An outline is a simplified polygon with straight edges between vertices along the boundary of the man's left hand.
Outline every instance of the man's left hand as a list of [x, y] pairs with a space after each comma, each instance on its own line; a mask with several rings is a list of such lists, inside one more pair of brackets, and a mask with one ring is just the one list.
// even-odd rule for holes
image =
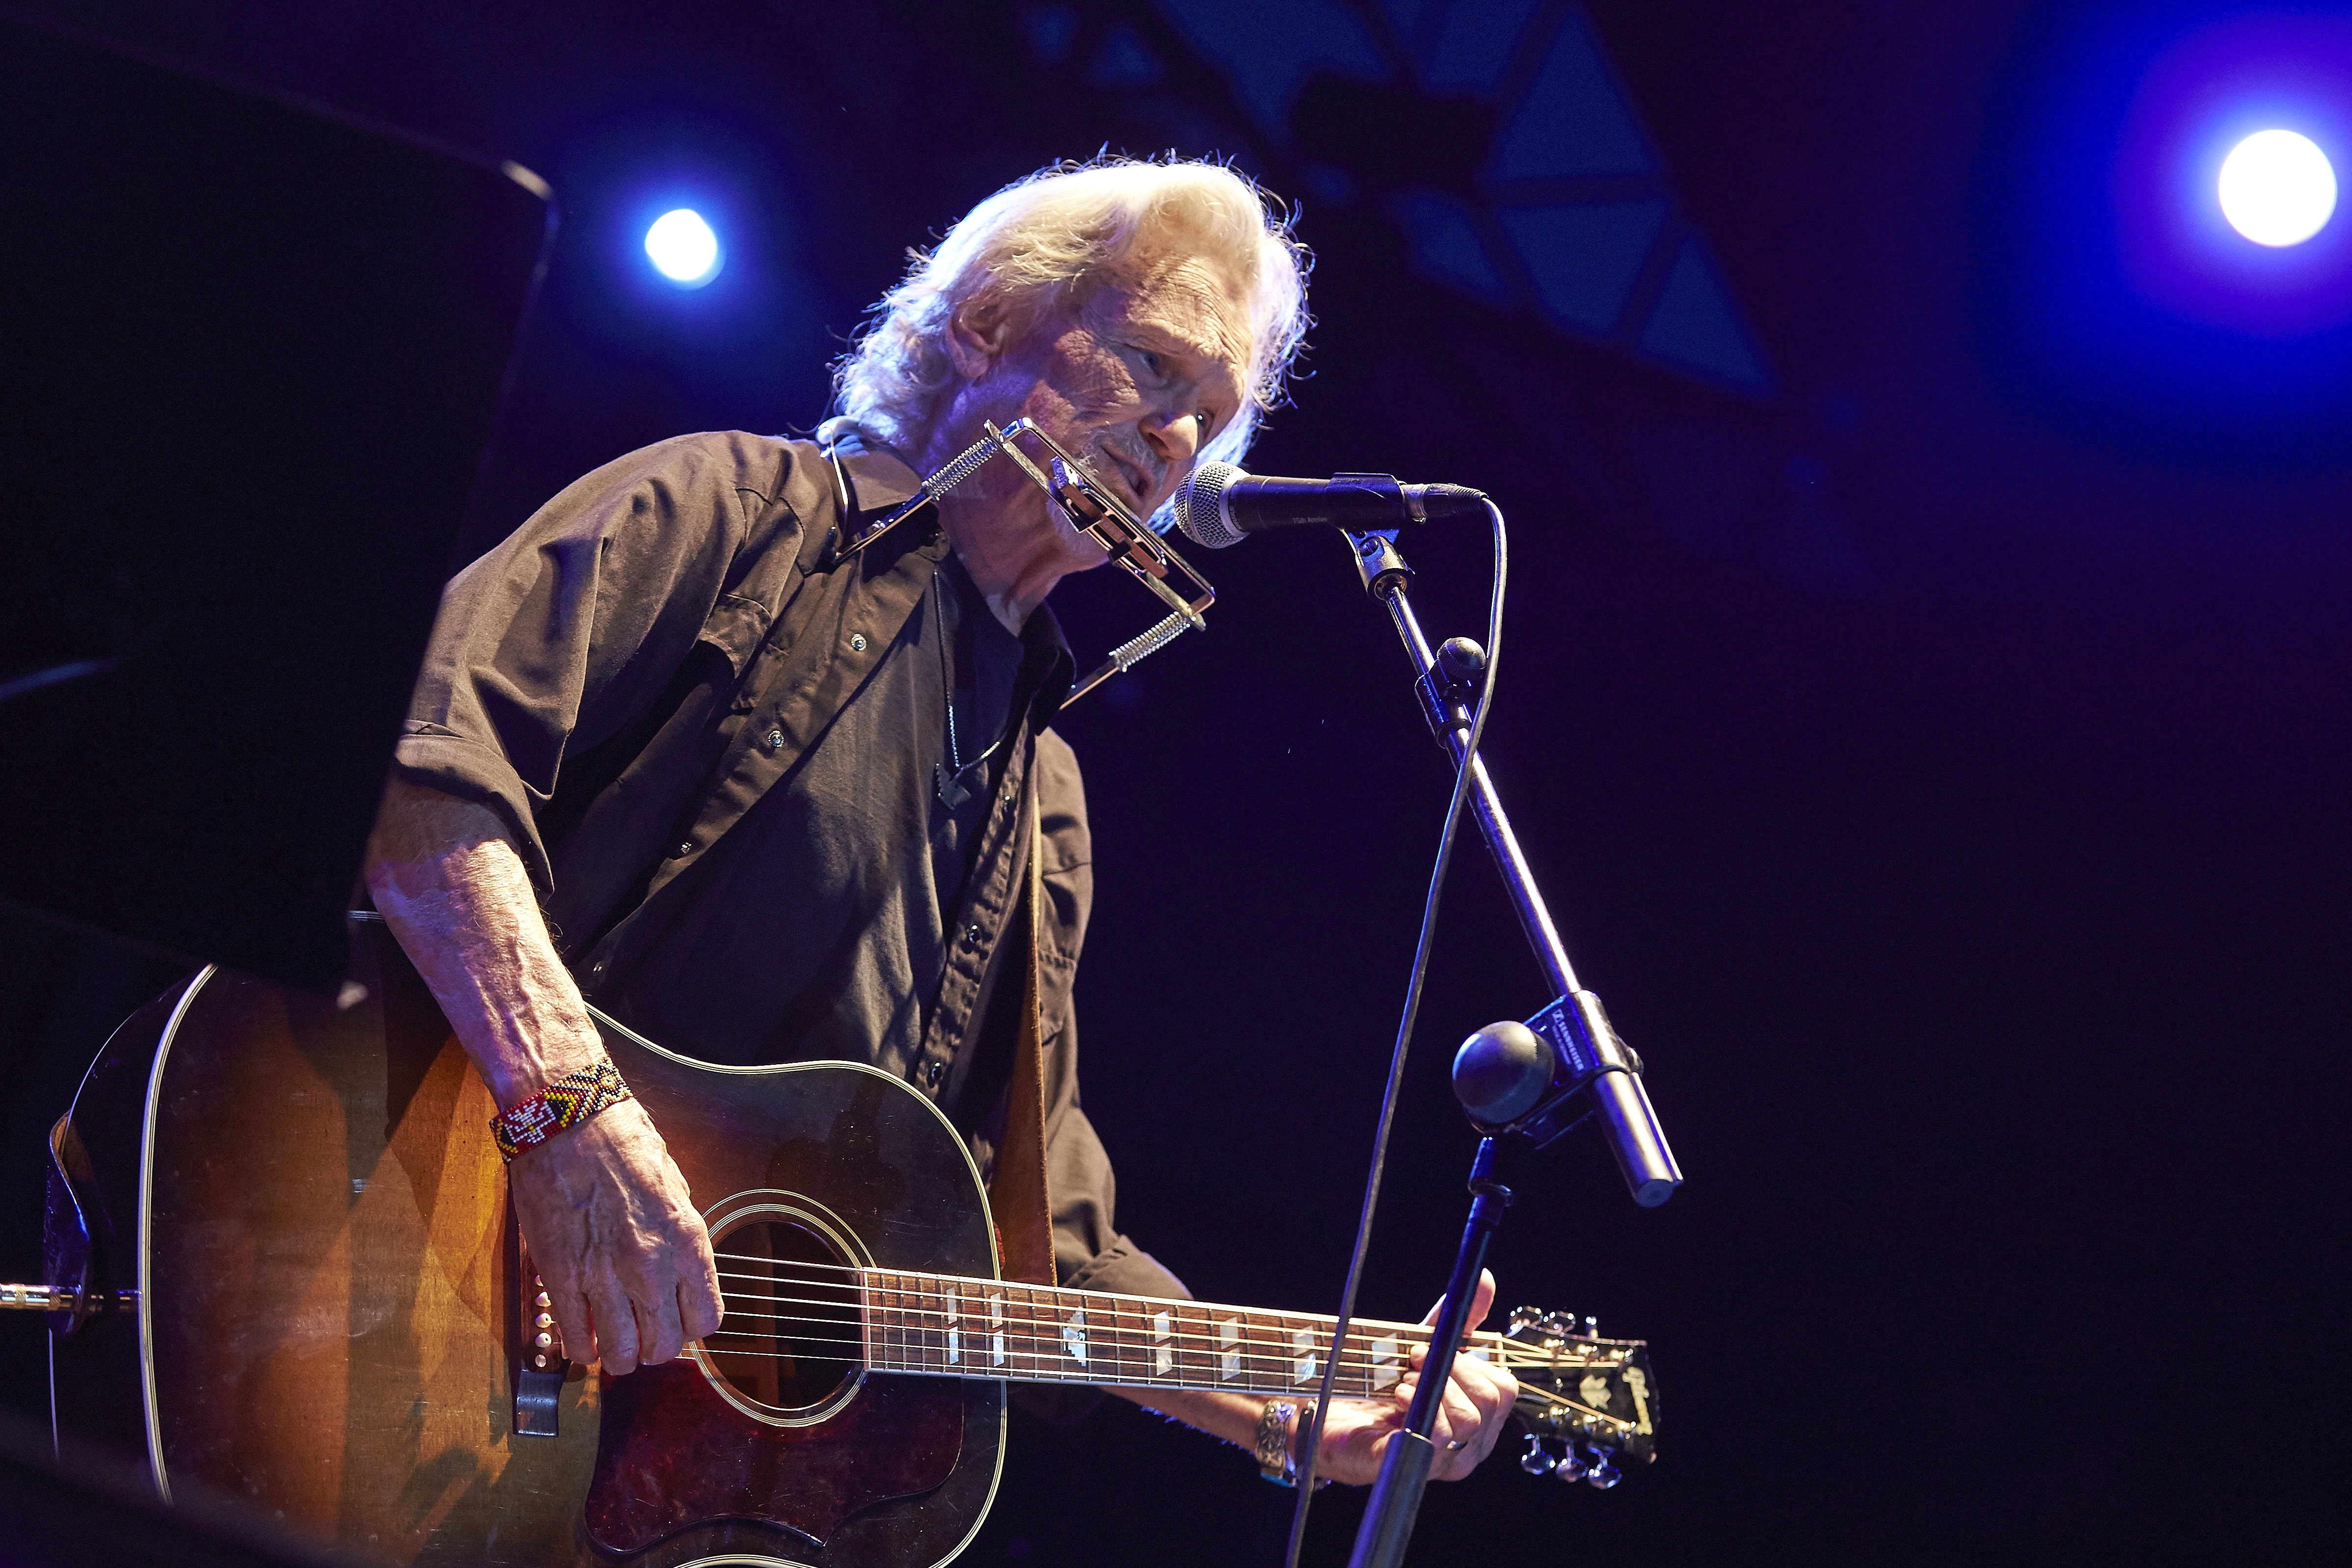
[[[1519, 1394], [1517, 1380], [1507, 1368], [1457, 1352], [1431, 1436], [1436, 1449], [1430, 1474], [1431, 1479], [1450, 1480], [1465, 1478], [1492, 1451]], [[1426, 1351], [1417, 1346], [1412, 1352], [1411, 1371], [1393, 1392], [1390, 1404], [1338, 1399], [1324, 1425], [1316, 1468], [1318, 1477], [1364, 1486], [1376, 1479], [1388, 1445], [1403, 1427]], [[1492, 1271], [1484, 1271], [1473, 1300], [1467, 1321], [1473, 1329], [1484, 1321], [1496, 1293]], [[1439, 1309], [1433, 1306], [1423, 1321], [1433, 1324]]]

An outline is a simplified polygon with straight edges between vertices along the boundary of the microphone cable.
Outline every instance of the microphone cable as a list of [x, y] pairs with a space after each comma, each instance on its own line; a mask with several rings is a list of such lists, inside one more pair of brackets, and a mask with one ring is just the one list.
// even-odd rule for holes
[[1481, 692], [1449, 802], [1425, 898], [1410, 978], [1382, 1097], [1360, 1211], [1333, 1336], [1299, 1462], [1297, 1499], [1286, 1552], [1285, 1568], [1297, 1568], [1312, 1500], [1320, 1439], [1331, 1404], [1340, 1352], [1350, 1326], [1374, 1218], [1402, 1075], [1423, 993], [1441, 897], [1495, 690], [1500, 660], [1503, 613], [1508, 565], [1507, 531], [1503, 513], [1492, 500], [1483, 498], [1493, 532], [1494, 564], [1487, 626], [1486, 659]]

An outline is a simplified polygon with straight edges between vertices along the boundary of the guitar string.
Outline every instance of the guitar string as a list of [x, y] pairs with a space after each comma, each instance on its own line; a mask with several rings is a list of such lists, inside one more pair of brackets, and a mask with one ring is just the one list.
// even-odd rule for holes
[[[828, 1282], [797, 1280], [788, 1277], [748, 1276], [720, 1270], [720, 1277], [758, 1284], [849, 1290], [911, 1298], [902, 1301], [873, 1301], [865, 1293], [849, 1300], [764, 1295], [739, 1289], [730, 1294], [722, 1287], [722, 1300], [789, 1302], [793, 1304], [915, 1312], [925, 1316], [978, 1320], [984, 1314], [971, 1310], [992, 1305], [1013, 1306], [1058, 1313], [1069, 1304], [1067, 1300], [1048, 1302], [1006, 1298], [955, 1298], [957, 1310], [950, 1315], [942, 1295], [883, 1287], [835, 1286]], [[1156, 1317], [1165, 1315], [1174, 1323], [1205, 1321], [1200, 1318], [1181, 1318], [1174, 1312], [1138, 1316], [1118, 1307], [1079, 1299], [1079, 1310], [1093, 1310], [1099, 1315], [1094, 1321], [1116, 1329], [1131, 1321], [1139, 1332]], [[1398, 1325], [1394, 1336], [1361, 1332], [1386, 1325], [1360, 1323], [1349, 1335], [1352, 1344], [1390, 1336], [1416, 1346], [1426, 1345], [1427, 1327]], [[1238, 1314], [1233, 1320], [1243, 1332], [1274, 1332], [1286, 1343], [1300, 1327], [1313, 1333], [1315, 1321], [1244, 1323]], [[1194, 1328], [1171, 1329], [1179, 1337], [1223, 1338]]]
[[[871, 1331], [886, 1342], [893, 1335], [919, 1336], [922, 1342], [882, 1343], [880, 1351], [928, 1356], [945, 1352], [947, 1329], [915, 1325], [874, 1324]], [[1413, 1370], [1402, 1362], [1350, 1353], [1340, 1358], [1343, 1374], [1372, 1384], [1414, 1375]], [[707, 1337], [752, 1338], [781, 1344], [780, 1354], [799, 1344], [866, 1343], [865, 1337], [845, 1338], [803, 1331], [790, 1332], [720, 1329]], [[1208, 1351], [1183, 1350], [1185, 1356], [1213, 1364], [1225, 1354], [1235, 1354], [1253, 1367], [1294, 1369], [1300, 1357], [1286, 1352], [1254, 1351], [1226, 1346]], [[1087, 1346], [1107, 1360], [1146, 1357], [1163, 1349], [1174, 1355], [1179, 1348], [1164, 1341], [1127, 1342], [1089, 1334]], [[1009, 1341], [1049, 1347], [1056, 1357], [1066, 1353], [1065, 1338], [1049, 1329], [1045, 1332], [972, 1330], [968, 1338], [974, 1344], [983, 1343], [999, 1331]], [[826, 1328], [849, 1327], [839, 1320], [740, 1311], [733, 1316], [776, 1323], [803, 1323]]]
[[[864, 1340], [812, 1335], [793, 1340], [789, 1350], [773, 1348], [768, 1335], [720, 1330], [697, 1342], [709, 1354], [797, 1360], [842, 1361], [872, 1365], [877, 1358], [893, 1359], [893, 1352], [928, 1367], [935, 1354], [944, 1363], [945, 1346], [868, 1346]], [[1005, 1358], [1025, 1357], [1034, 1362], [1059, 1363], [1072, 1359], [1060, 1341], [1031, 1337], [1023, 1343], [1009, 1342], [1003, 1353]], [[1295, 1375], [1262, 1378], [1238, 1375], [1219, 1382], [1288, 1388], [1302, 1381]], [[1135, 1377], [1148, 1381], [1186, 1382], [1173, 1373], [1147, 1372], [1121, 1365], [1108, 1368], [1120, 1378]], [[802, 1345], [853, 1347], [868, 1353], [857, 1355], [810, 1354], [796, 1348]], [[992, 1364], [1000, 1364], [982, 1337], [976, 1337], [969, 1361], [977, 1366], [986, 1355]], [[712, 1346], [708, 1342], [720, 1338], [761, 1340], [762, 1349]], [[1352, 1397], [1376, 1398], [1386, 1393], [1388, 1385], [1366, 1381], [1367, 1394], [1351, 1394]], [[1271, 1366], [1241, 1369], [1247, 1373], [1292, 1371], [1286, 1363]], [[907, 1370], [903, 1367], [881, 1366], [877, 1370]], [[1110, 1358], [1099, 1355], [1097, 1359], [1108, 1366]], [[1357, 1380], [1352, 1374], [1348, 1380], [1351, 1388]], [[1100, 1375], [1089, 1366], [1087, 1375]], [[1083, 1375], [1072, 1369], [1069, 1376]]]
[[[1065, 1295], [1055, 1287], [1028, 1287], [1009, 1282], [950, 1276], [902, 1273], [846, 1265], [809, 1263], [730, 1253], [715, 1253], [722, 1260], [761, 1264], [770, 1268], [818, 1268], [856, 1274], [862, 1278], [842, 1282], [719, 1271], [721, 1277], [754, 1282], [790, 1282], [804, 1289], [835, 1289], [846, 1292], [883, 1291], [922, 1299], [938, 1296], [938, 1285], [971, 1286], [980, 1298], [1014, 1299], [1011, 1293], [1019, 1291], [1023, 1305], [1038, 1306], [1042, 1290], [1055, 1310], [1071, 1302], [1083, 1310], [1095, 1298], [1074, 1294]], [[1414, 1344], [1426, 1345], [1428, 1324], [1391, 1324], [1360, 1320], [1349, 1327], [1351, 1342], [1366, 1329], [1389, 1331]], [[1309, 1328], [1331, 1321], [1328, 1317], [1244, 1310], [1234, 1314], [1277, 1319], [1279, 1325], [1273, 1331], [1287, 1334], [1297, 1325]], [[1170, 1301], [1163, 1304], [1171, 1313], [1202, 1310], [1200, 1303]], [[1097, 1309], [1113, 1314], [1133, 1309], [1124, 1302]], [[1500, 1337], [1501, 1331], [1475, 1331], [1472, 1338]], [[1208, 1334], [1187, 1331], [1192, 1337], [1210, 1338]], [[892, 1279], [908, 1280], [908, 1284], [887, 1283]], [[1244, 1327], [1266, 1328], [1263, 1322]], [[929, 1313], [935, 1309], [917, 1308]], [[1147, 1298], [1141, 1301], [1161, 1304]]]
[[[1129, 1349], [1139, 1353], [1178, 1349], [1171, 1340], [1147, 1340], [1129, 1330], [1090, 1331], [1086, 1342], [1107, 1354], [1124, 1355]], [[1295, 1366], [1300, 1356], [1286, 1343], [1276, 1349], [1244, 1349], [1241, 1344], [1219, 1342], [1216, 1350], [1183, 1352], [1213, 1359], [1230, 1353], [1282, 1366]], [[976, 1343], [997, 1332], [1033, 1342], [1059, 1346], [1066, 1342], [1058, 1325], [1032, 1322], [1027, 1327], [971, 1329], [969, 1335]], [[736, 1309], [730, 1317], [777, 1323], [804, 1323], [827, 1328], [852, 1327], [846, 1320]], [[860, 1326], [879, 1336], [913, 1335], [937, 1340], [943, 1348], [949, 1326], [870, 1321]], [[1402, 1369], [1400, 1375], [1411, 1375], [1411, 1370], [1400, 1358], [1382, 1358], [1351, 1350], [1341, 1356], [1342, 1368], [1352, 1373]], [[796, 1332], [788, 1338], [781, 1333], [720, 1329], [713, 1333], [782, 1340], [785, 1343], [861, 1342]], [[788, 1299], [775, 1304], [811, 1305]], [[962, 1332], [961, 1321], [953, 1327]]]
[[[863, 1325], [882, 1340], [875, 1353], [924, 1358], [945, 1353], [947, 1328], [919, 1324], [873, 1322]], [[1340, 1357], [1340, 1373], [1374, 1390], [1418, 1373], [1408, 1364], [1350, 1351]], [[1230, 1353], [1244, 1359], [1251, 1372], [1290, 1370], [1299, 1358], [1287, 1344], [1276, 1349], [1250, 1349], [1220, 1341], [1214, 1350], [1182, 1352], [1213, 1363]], [[791, 1347], [806, 1344], [867, 1345], [866, 1336], [846, 1338], [800, 1332], [787, 1336], [772, 1331], [719, 1330], [704, 1338], [752, 1338], [782, 1347], [761, 1352], [732, 1352], [729, 1353], [794, 1354]], [[1166, 1340], [1127, 1342], [1130, 1330], [1090, 1334], [1087, 1342], [1101, 1359], [1125, 1361], [1131, 1351], [1139, 1356], [1166, 1349], [1174, 1354], [1178, 1348]], [[1011, 1353], [1060, 1357], [1068, 1354], [1056, 1325], [1032, 1323], [1025, 1329], [994, 1330], [1009, 1340], [1046, 1349], [1015, 1351]], [[1532, 1347], [1507, 1344], [1494, 1363], [1508, 1367], [1557, 1368], [1562, 1364]], [[738, 1310], [734, 1316], [772, 1322], [808, 1323], [830, 1328], [849, 1326], [844, 1320], [765, 1313]], [[974, 1329], [971, 1338], [976, 1346], [993, 1337], [991, 1331]], [[892, 1335], [919, 1336], [924, 1342], [887, 1343]], [[1596, 1367], [1596, 1363], [1566, 1363], [1569, 1367]], [[1288, 1377], [1276, 1380], [1286, 1384], [1298, 1380]], [[1139, 1375], [1167, 1377], [1168, 1372]]]
[[[846, 1315], [854, 1310], [868, 1314], [867, 1321], [878, 1331], [944, 1335], [951, 1326], [1021, 1324], [1029, 1331], [1042, 1331], [1045, 1338], [1058, 1338], [1066, 1324], [1039, 1315], [999, 1318], [960, 1312], [952, 1317], [937, 1308], [873, 1305], [853, 1307], [851, 1303], [788, 1296], [768, 1296], [740, 1291], [720, 1296], [730, 1315], [763, 1321], [826, 1323], [848, 1321], [848, 1318], [767, 1313], [739, 1303], [830, 1309]], [[1140, 1348], [1173, 1347], [1178, 1341], [1199, 1342], [1217, 1347], [1209, 1353], [1238, 1352], [1295, 1363], [1301, 1352], [1287, 1335], [1268, 1339], [1255, 1334], [1231, 1339], [1192, 1331], [1171, 1331], [1164, 1335], [1150, 1329], [1148, 1321], [1133, 1323], [1099, 1317], [1086, 1326], [1094, 1339], [1108, 1342], [1133, 1339]], [[1373, 1365], [1383, 1364], [1385, 1352], [1374, 1353], [1375, 1339], [1350, 1334], [1350, 1342], [1341, 1352], [1342, 1363], [1360, 1360]], [[1318, 1355], [1328, 1348], [1328, 1339], [1312, 1342], [1309, 1352]], [[890, 1321], [891, 1314], [904, 1314], [908, 1321]], [[1533, 1353], [1533, 1347], [1522, 1347], [1522, 1353]]]
[[[1108, 1343], [1110, 1339], [1135, 1339], [1140, 1349], [1174, 1348], [1180, 1341], [1215, 1347], [1197, 1354], [1238, 1353], [1293, 1363], [1304, 1353], [1323, 1354], [1328, 1339], [1314, 1341], [1307, 1352], [1301, 1352], [1286, 1333], [1272, 1338], [1246, 1333], [1233, 1340], [1202, 1331], [1171, 1330], [1165, 1337], [1149, 1330], [1147, 1323], [1135, 1325], [1098, 1319], [1087, 1324], [1091, 1337]], [[902, 1313], [936, 1321], [892, 1323], [881, 1319], [871, 1320], [877, 1331], [943, 1335], [950, 1325], [1022, 1323], [1048, 1340], [1058, 1339], [1064, 1324], [1046, 1317], [993, 1318], [961, 1313], [950, 1320], [939, 1309], [879, 1305], [857, 1309], [875, 1314]], [[775, 1321], [836, 1322], [843, 1319], [767, 1313], [733, 1305], [737, 1301], [851, 1310], [853, 1304], [815, 1299], [721, 1292], [730, 1315]], [[1340, 1352], [1343, 1365], [1358, 1361], [1375, 1366], [1386, 1364], [1372, 1350], [1374, 1340], [1350, 1335], [1350, 1343]], [[1398, 1349], [1425, 1348], [1425, 1342], [1415, 1341]], [[1405, 1356], [1389, 1358], [1402, 1365]]]
[[[866, 1302], [867, 1292], [913, 1298], [917, 1303], [942, 1300], [940, 1286], [971, 1286], [975, 1305], [997, 1303], [1027, 1307], [1034, 1325], [1042, 1290], [1055, 1312], [1075, 1300], [1081, 1310], [1094, 1299], [1056, 1289], [969, 1277], [924, 1274], [733, 1253], [714, 1253], [715, 1258], [774, 1268], [818, 1269], [856, 1276], [839, 1282], [786, 1276], [739, 1274], [721, 1270], [721, 1277], [754, 1282], [859, 1293], [859, 1310], [911, 1312], [922, 1317], [944, 1318], [939, 1306]], [[1257, 1312], [1255, 1317], [1275, 1317], [1276, 1323], [1242, 1323], [1242, 1338], [1235, 1342], [1190, 1328], [1151, 1337], [1149, 1348], [1158, 1350], [1181, 1339], [1215, 1344], [1212, 1356], [1236, 1352], [1284, 1363], [1296, 1362], [1298, 1353], [1288, 1339], [1300, 1317], [1310, 1333], [1330, 1320], [1311, 1315]], [[1488, 1359], [1504, 1366], [1554, 1367], [1562, 1364], [1554, 1354], [1509, 1338], [1502, 1331], [1482, 1330], [1465, 1336], [1465, 1349], [1486, 1351]], [[1402, 1342], [1399, 1348], [1427, 1347], [1428, 1325], [1386, 1324], [1359, 1319], [1349, 1325], [1349, 1343], [1339, 1355], [1342, 1369], [1358, 1360], [1375, 1367], [1385, 1363], [1372, 1359], [1367, 1329], [1391, 1330]], [[1142, 1327], [1127, 1328], [1118, 1321], [1121, 1306], [1097, 1307], [1110, 1317], [1090, 1325], [1097, 1336], [1143, 1335]], [[779, 1304], [848, 1308], [853, 1304], [803, 1298], [768, 1298], [739, 1292], [736, 1299]], [[944, 1335], [945, 1322], [936, 1327], [923, 1324], [876, 1325], [883, 1331]], [[1201, 1310], [1200, 1303], [1165, 1302], [1171, 1316], [1185, 1310]], [[1312, 1348], [1317, 1353], [1328, 1349], [1328, 1329]], [[1256, 1336], [1268, 1331], [1279, 1337], [1268, 1342]], [[966, 1298], [962, 1290], [955, 1291], [959, 1304]], [[974, 1322], [1009, 1321], [974, 1318]], [[1567, 1365], [1595, 1365], [1578, 1360]], [[743, 1312], [757, 1319], [767, 1314]]]
[[[1035, 1311], [1035, 1301], [1006, 1301], [1006, 1305], [1033, 1309], [1024, 1318], [994, 1318], [962, 1311], [950, 1318], [940, 1306], [854, 1302], [722, 1290], [721, 1299], [736, 1315], [778, 1321], [831, 1321], [835, 1320], [762, 1313], [730, 1303], [751, 1302], [885, 1314], [902, 1313], [937, 1322], [876, 1323], [885, 1331], [943, 1334], [950, 1324], [1024, 1321], [1033, 1327], [1044, 1326], [1048, 1335], [1058, 1334], [1062, 1325]], [[1195, 1342], [1216, 1347], [1207, 1354], [1236, 1352], [1293, 1363], [1302, 1354], [1290, 1336], [1294, 1331], [1279, 1326], [1244, 1325], [1235, 1340], [1192, 1329], [1175, 1330], [1163, 1336], [1149, 1329], [1149, 1319], [1132, 1322], [1115, 1313], [1094, 1320], [1087, 1327], [1097, 1336], [1148, 1340], [1150, 1348], [1172, 1347], [1179, 1342]], [[1340, 1355], [1343, 1365], [1357, 1359], [1376, 1366], [1382, 1363], [1372, 1349], [1380, 1336], [1362, 1335], [1360, 1321]], [[1469, 1349], [1515, 1344], [1495, 1331], [1482, 1331], [1470, 1339]], [[1426, 1335], [1400, 1340], [1399, 1350], [1426, 1349]], [[1328, 1349], [1328, 1334], [1313, 1342], [1307, 1353], [1320, 1354]], [[799, 1283], [838, 1289], [825, 1283], [776, 1279], [774, 1284]], [[1538, 1354], [1530, 1348], [1518, 1353]]]
[[[773, 1334], [722, 1328], [703, 1338], [702, 1344], [714, 1339], [753, 1340], [776, 1348], [756, 1352], [782, 1356], [793, 1354], [799, 1345], [856, 1346], [884, 1356], [900, 1353], [928, 1357], [936, 1352], [944, 1354], [945, 1345], [882, 1344], [870, 1346], [866, 1337], [812, 1334], [798, 1334], [783, 1342]], [[1006, 1334], [1007, 1354], [1048, 1355], [1058, 1361], [1069, 1357], [1066, 1342], [1055, 1336]], [[1116, 1353], [1116, 1348], [1089, 1342], [1089, 1350], [1101, 1352], [1106, 1359]], [[971, 1339], [975, 1348], [984, 1346], [991, 1336], [975, 1334]], [[1293, 1363], [1281, 1358], [1259, 1358], [1271, 1361], [1276, 1367], [1289, 1368]]]
[[[1207, 1387], [1194, 1380], [1185, 1380], [1170, 1373], [1148, 1373], [1131, 1368], [1110, 1368], [1119, 1387]], [[1217, 1385], [1243, 1395], [1258, 1392], [1286, 1392], [1298, 1386], [1294, 1380], [1244, 1376]], [[1072, 1383], [1102, 1383], [1103, 1370], [1032, 1366], [1020, 1369], [1029, 1375], [1015, 1379], [1051, 1383], [1057, 1377], [1045, 1377], [1046, 1371], [1062, 1373]], [[1018, 1356], [1027, 1356], [1034, 1363], [1064, 1359], [1056, 1351], [1050, 1355], [1006, 1347], [1003, 1361], [988, 1360], [988, 1366], [1010, 1366]], [[792, 1361], [816, 1361], [828, 1366], [873, 1366], [866, 1356], [810, 1356], [802, 1353]], [[773, 1362], [780, 1357], [766, 1350], [737, 1350], [723, 1347], [702, 1347], [705, 1356], [753, 1356]], [[945, 1366], [874, 1366], [878, 1373], [921, 1373], [925, 1371], [949, 1371]], [[1339, 1399], [1360, 1399], [1376, 1404], [1388, 1397], [1388, 1388], [1366, 1395], [1344, 1391]], [[956, 1373], [968, 1377], [990, 1377], [990, 1372]], [[981, 1367], [981, 1356], [971, 1356], [971, 1367]]]
[[[1060, 1364], [1069, 1358], [1059, 1349], [1042, 1351], [1008, 1346], [1002, 1361], [982, 1353], [979, 1346], [966, 1360], [978, 1371], [959, 1374], [988, 1377], [987, 1366], [1009, 1366], [1025, 1357], [1031, 1364], [1022, 1371], [1037, 1381], [1112, 1382], [1118, 1386], [1171, 1386], [1222, 1389], [1235, 1392], [1290, 1392], [1300, 1386], [1297, 1378], [1255, 1375], [1268, 1369], [1247, 1368], [1232, 1379], [1221, 1379], [1213, 1385], [1174, 1373], [1162, 1373], [1129, 1366], [1087, 1365], [1083, 1370]], [[895, 1364], [879, 1364], [867, 1354], [795, 1352], [785, 1356], [772, 1349], [710, 1345], [696, 1342], [706, 1356], [862, 1365], [881, 1373], [947, 1373], [950, 1363], [907, 1360]], [[1394, 1396], [1390, 1384], [1359, 1390], [1351, 1380], [1342, 1380], [1339, 1396], [1376, 1403]], [[823, 1342], [845, 1346], [856, 1342]]]

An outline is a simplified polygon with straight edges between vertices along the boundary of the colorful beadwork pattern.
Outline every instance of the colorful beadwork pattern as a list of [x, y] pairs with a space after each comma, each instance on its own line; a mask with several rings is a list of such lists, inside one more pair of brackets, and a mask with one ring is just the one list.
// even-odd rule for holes
[[609, 1058], [592, 1065], [567, 1074], [491, 1120], [490, 1126], [503, 1158], [509, 1163], [523, 1150], [538, 1144], [634, 1096]]

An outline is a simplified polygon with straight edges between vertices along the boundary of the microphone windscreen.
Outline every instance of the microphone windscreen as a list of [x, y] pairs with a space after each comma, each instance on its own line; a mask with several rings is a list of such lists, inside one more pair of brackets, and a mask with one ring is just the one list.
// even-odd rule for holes
[[1179, 529], [1192, 541], [1206, 548], [1223, 549], [1237, 542], [1245, 535], [1233, 521], [1224, 502], [1226, 489], [1234, 482], [1249, 476], [1236, 466], [1217, 460], [1198, 465], [1180, 486], [1171, 502]]

